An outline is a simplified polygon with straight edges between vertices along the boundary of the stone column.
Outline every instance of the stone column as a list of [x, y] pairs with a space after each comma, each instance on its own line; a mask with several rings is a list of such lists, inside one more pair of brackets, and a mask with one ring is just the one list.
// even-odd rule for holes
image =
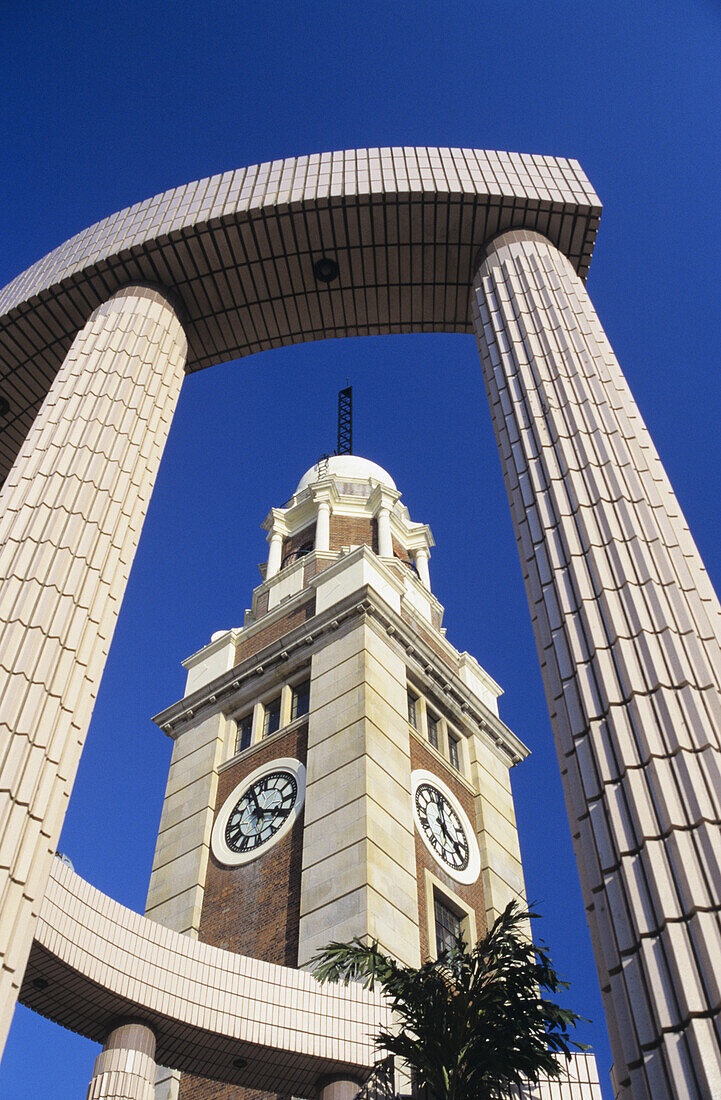
[[377, 515], [378, 541], [378, 552], [380, 557], [385, 558], [393, 558], [393, 551], [390, 521], [390, 510], [386, 505], [381, 505], [378, 510]]
[[0, 494], [0, 658], [0, 711], [5, 746], [0, 767], [0, 959], [0, 1048], [4, 1042], [32, 941], [36, 921], [101, 676], [151, 492], [181, 386], [188, 345], [180, 322], [170, 303], [156, 290], [131, 286], [96, 309], [71, 346]]
[[111, 1032], [94, 1064], [93, 1073], [86, 1095], [86, 1100], [155, 1100], [155, 1035], [149, 1027], [139, 1022], [128, 1022], [118, 1026]]
[[377, 482], [371, 492], [368, 499], [368, 505], [377, 523], [378, 555], [383, 558], [390, 558], [394, 556], [391, 526], [391, 515], [393, 509], [400, 498], [399, 492]]
[[273, 528], [270, 537], [270, 541], [269, 554], [265, 579], [267, 580], [276, 575], [280, 568], [283, 538], [282, 534], [277, 528]]
[[321, 500], [318, 504], [315, 539], [315, 550], [320, 551], [328, 551], [330, 546], [330, 503], [326, 500]]
[[721, 939], [717, 906], [721, 892], [720, 609], [663, 468], [585, 290], [567, 259], [544, 238], [530, 231], [509, 231], [491, 243], [474, 283], [474, 323], [507, 488], [561, 769], [584, 897], [610, 1029], [617, 1095], [642, 1100], [708, 1100], [721, 1095], [721, 1054], [713, 1020], [721, 1006]]
[[415, 551], [414, 559], [418, 575], [423, 585], [430, 591], [431, 589], [429, 569], [429, 551], [424, 548], [420, 548]]

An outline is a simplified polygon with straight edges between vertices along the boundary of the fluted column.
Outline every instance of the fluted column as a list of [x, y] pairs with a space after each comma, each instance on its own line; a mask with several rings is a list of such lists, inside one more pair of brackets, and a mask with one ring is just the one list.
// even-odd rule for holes
[[496, 239], [488, 249], [473, 286], [474, 322], [529, 601], [612, 1043], [617, 1095], [638, 1100], [708, 1100], [721, 1096], [721, 1055], [717, 1028], [721, 996], [721, 940], [718, 905], [721, 894], [721, 731], [719, 605], [648, 433], [583, 286], [567, 259], [540, 234], [513, 230]]
[[151, 492], [181, 386], [186, 355], [186, 336], [172, 306], [159, 292], [143, 287], [125, 288], [96, 309], [71, 346], [0, 495], [0, 734], [3, 748], [0, 767], [0, 1048], [4, 1042], [34, 933], [35, 924], [102, 673]]
[[150, 1028], [139, 1022], [129, 1022], [120, 1025], [111, 1032], [94, 1064], [93, 1074], [86, 1095], [86, 1100], [155, 1100], [155, 1035]]

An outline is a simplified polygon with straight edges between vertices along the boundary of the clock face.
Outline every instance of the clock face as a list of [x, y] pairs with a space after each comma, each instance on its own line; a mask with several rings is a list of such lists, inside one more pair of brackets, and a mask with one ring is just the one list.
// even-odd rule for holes
[[214, 824], [211, 841], [212, 852], [219, 861], [227, 866], [238, 866], [264, 854], [288, 832], [302, 809], [305, 791], [305, 768], [298, 760], [281, 758], [260, 767], [244, 778], [234, 789], [225, 801]]
[[412, 774], [413, 809], [417, 827], [425, 845], [447, 874], [461, 883], [468, 884], [475, 882], [480, 874], [480, 854], [474, 830], [458, 799], [445, 783], [432, 773], [424, 770], [414, 770]]
[[298, 787], [294, 774], [283, 769], [265, 775], [250, 785], [237, 802], [230, 814], [225, 830], [225, 842], [232, 852], [251, 852], [259, 848], [273, 837], [287, 820], [297, 800]]
[[466, 870], [469, 864], [469, 844], [462, 824], [457, 813], [443, 792], [429, 782], [419, 783], [415, 793], [415, 805], [419, 822], [437, 857], [455, 871], [461, 872]]

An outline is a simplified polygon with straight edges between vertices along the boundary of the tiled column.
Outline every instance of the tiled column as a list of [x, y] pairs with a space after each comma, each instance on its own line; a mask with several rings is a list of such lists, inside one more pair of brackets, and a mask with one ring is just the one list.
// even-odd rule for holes
[[0, 494], [0, 657], [0, 713], [5, 745], [0, 765], [0, 957], [0, 1046], [4, 1042], [34, 933], [35, 924], [115, 624], [161, 456], [181, 386], [186, 355], [186, 337], [171, 304], [157, 291], [137, 286], [124, 289], [96, 309], [72, 345]]
[[707, 1100], [721, 1096], [721, 1054], [717, 1029], [721, 994], [721, 937], [719, 932], [721, 756], [719, 606], [654, 447], [583, 286], [567, 259], [540, 234], [513, 230], [496, 239], [488, 249], [473, 288], [474, 321], [534, 627], [614, 1053], [617, 1095], [641, 1100]]
[[94, 1065], [93, 1073], [86, 1095], [86, 1100], [154, 1100], [155, 1058], [156, 1041], [153, 1031], [142, 1023], [130, 1022], [116, 1027], [110, 1034]]
[[330, 1078], [320, 1082], [318, 1086], [318, 1100], [356, 1100], [363, 1084], [351, 1078]]

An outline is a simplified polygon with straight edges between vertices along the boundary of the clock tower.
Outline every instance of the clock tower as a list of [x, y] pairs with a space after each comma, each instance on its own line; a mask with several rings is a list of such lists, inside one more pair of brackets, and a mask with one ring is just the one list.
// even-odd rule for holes
[[[390, 475], [374, 463], [347, 453], [322, 460], [302, 477], [290, 500], [265, 518], [270, 553], [241, 628], [220, 631], [184, 664], [188, 674], [185, 695], [155, 719], [174, 744], [147, 902], [147, 916], [201, 941], [284, 966], [303, 967], [329, 940], [375, 937], [385, 951], [413, 966], [435, 953], [462, 931], [471, 943], [524, 887], [508, 772], [528, 751], [498, 717], [499, 687], [470, 654], [457, 650], [445, 636], [443, 609], [431, 590], [429, 559], [433, 541], [429, 526], [412, 520]], [[261, 1093], [160, 1070], [155, 1100], [237, 1100]]]

